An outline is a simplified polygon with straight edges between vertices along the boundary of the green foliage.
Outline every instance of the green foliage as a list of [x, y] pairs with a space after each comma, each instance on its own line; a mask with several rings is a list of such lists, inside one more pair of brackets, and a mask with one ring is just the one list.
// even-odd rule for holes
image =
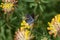
[[[39, 15], [37, 19], [38, 20], [35, 20], [34, 28], [33, 29], [32, 33], [34, 34], [35, 38], [34, 40], [42, 40], [42, 38], [46, 37], [47, 39], [48, 40], [60, 40], [60, 37], [58, 36], [55, 38], [49, 35], [47, 29], [46, 29], [48, 26], [47, 22], [48, 24], [49, 20], [50, 22], [51, 20], [55, 15], [60, 13], [60, 1], [58, 0], [18, 0], [18, 2], [17, 6], [13, 12], [14, 13], [10, 13], [12, 15], [8, 16], [7, 17], [8, 12], [7, 14], [4, 14], [1, 10], [3, 9], [0, 8], [0, 40], [13, 40], [15, 31], [20, 27], [20, 25], [22, 17], [23, 16], [28, 13], [29, 14], [35, 13], [34, 14], [35, 16]], [[0, 1], [0, 3], [2, 3], [1, 0]], [[45, 39], [44, 38], [44, 40], [45, 40]]]

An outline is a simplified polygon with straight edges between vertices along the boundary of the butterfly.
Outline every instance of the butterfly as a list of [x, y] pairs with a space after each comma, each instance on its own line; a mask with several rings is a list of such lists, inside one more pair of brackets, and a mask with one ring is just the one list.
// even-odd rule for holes
[[[32, 40], [34, 36], [32, 35], [30, 30], [26, 29], [25, 30], [26, 25], [25, 27], [19, 27], [21, 28], [16, 31], [14, 40]], [[34, 18], [29, 14], [28, 14], [24, 17], [28, 19], [25, 20], [26, 23], [24, 24], [28, 23], [29, 26], [27, 27], [32, 27], [30, 29], [33, 27], [34, 26], [32, 26], [34, 22]], [[23, 30], [22, 31], [22, 29], [23, 29]]]
[[34, 19], [31, 15], [27, 14], [26, 17], [28, 19], [24, 20], [29, 24], [30, 24], [34, 23]]

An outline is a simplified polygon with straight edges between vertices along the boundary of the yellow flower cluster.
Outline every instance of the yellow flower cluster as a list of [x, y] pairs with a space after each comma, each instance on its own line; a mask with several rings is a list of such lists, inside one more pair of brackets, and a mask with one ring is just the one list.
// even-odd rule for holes
[[[26, 31], [24, 32], [25, 35], [24, 36], [25, 36], [25, 40], [29, 40], [30, 34], [31, 34], [31, 31], [28, 30], [27, 29], [30, 29], [30, 25], [28, 23], [26, 23], [26, 21], [24, 20], [22, 21], [22, 23], [21, 23], [21, 28], [20, 28], [21, 31]], [[28, 28], [26, 29], [26, 28]]]
[[60, 31], [60, 14], [56, 15], [52, 20], [50, 24], [50, 22], [48, 22], [49, 27], [46, 29], [50, 30], [49, 33], [50, 35], [55, 34], [52, 36], [56, 37], [56, 34], [57, 36], [59, 29]]
[[24, 19], [21, 24], [21, 25], [23, 28], [27, 28], [30, 29], [30, 25], [27, 23], [26, 22]]
[[8, 12], [12, 10], [13, 8], [14, 10], [13, 5], [14, 7], [13, 3], [7, 3], [9, 2], [5, 3], [1, 3], [0, 7], [5, 11]]
[[28, 30], [26, 30], [25, 33], [25, 40], [29, 40], [30, 38], [31, 32]]
[[11, 3], [1, 3], [1, 6], [4, 10], [4, 8], [8, 9], [14, 6], [13, 5], [12, 3]]

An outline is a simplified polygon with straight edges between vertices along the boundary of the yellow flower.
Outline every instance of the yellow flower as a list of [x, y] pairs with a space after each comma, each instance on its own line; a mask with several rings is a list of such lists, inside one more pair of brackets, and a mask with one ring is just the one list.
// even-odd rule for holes
[[1, 3], [0, 7], [4, 10], [4, 11], [9, 12], [12, 10], [13, 10], [13, 8], [14, 4], [12, 3]]
[[25, 32], [25, 39], [28, 40], [29, 40], [29, 39], [31, 32], [27, 30]]
[[56, 34], [57, 36], [59, 29], [60, 31], [60, 14], [57, 15], [53, 18], [51, 22], [48, 22], [49, 27], [47, 27], [47, 30], [51, 30], [49, 32], [50, 36], [52, 34], [54, 34], [54, 37], [56, 37]]
[[30, 27], [30, 26], [24, 19], [21, 24], [21, 26], [22, 26], [29, 29]]
[[22, 25], [28, 25], [25, 20], [22, 20], [21, 26]]
[[4, 8], [8, 9], [14, 6], [12, 3], [1, 3], [3, 9]]
[[25, 31], [23, 30], [26, 28], [22, 27], [20, 29], [21, 31]]
[[31, 40], [29, 39], [33, 38], [31, 34], [31, 31], [27, 29], [31, 29], [31, 26], [24, 20], [22, 20], [20, 30], [22, 32], [24, 32], [24, 36], [23, 34], [25, 40]]

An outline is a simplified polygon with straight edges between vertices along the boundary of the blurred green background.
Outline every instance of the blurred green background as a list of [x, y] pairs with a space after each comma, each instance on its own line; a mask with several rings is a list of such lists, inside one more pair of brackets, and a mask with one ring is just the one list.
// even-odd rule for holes
[[[37, 19], [38, 20], [35, 20], [34, 24], [35, 22], [34, 27], [32, 33], [33, 33], [35, 37], [34, 40], [60, 40], [60, 38], [58, 35], [55, 39], [54, 37], [49, 35], [48, 32], [47, 28], [48, 26], [48, 22], [50, 22], [53, 17], [57, 14], [60, 14], [60, 0], [18, 0], [17, 7], [15, 7], [15, 9], [11, 14], [9, 17], [5, 17], [8, 16], [3, 13], [5, 12], [2, 12], [2, 8], [0, 8], [0, 40], [13, 40], [15, 33], [15, 31], [20, 27], [21, 19], [22, 21], [22, 16], [28, 13], [29, 14], [33, 14], [34, 12], [35, 18], [38, 14], [39, 15]], [[2, 2], [2, 0], [0, 0], [0, 5]]]

